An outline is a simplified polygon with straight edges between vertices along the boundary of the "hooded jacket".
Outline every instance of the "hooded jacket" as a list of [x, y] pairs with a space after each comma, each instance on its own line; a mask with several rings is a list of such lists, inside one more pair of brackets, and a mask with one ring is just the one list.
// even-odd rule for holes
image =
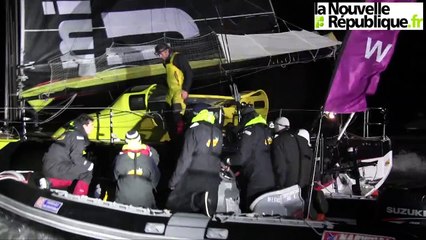
[[153, 148], [139, 142], [139, 144], [129, 144], [123, 146], [122, 150], [116, 158], [114, 169], [114, 175], [117, 182], [116, 197], [115, 201], [136, 206], [155, 208], [156, 206], [153, 190], [158, 184], [161, 175], [156, 163], [159, 163], [158, 155], [153, 153]]
[[169, 188], [174, 189], [170, 194], [166, 206], [168, 208], [176, 211], [193, 212], [198, 212], [202, 211], [205, 200], [195, 197], [207, 193], [210, 204], [208, 204], [209, 211], [214, 211], [216, 208], [218, 188], [221, 178], [219, 177], [220, 165], [220, 156], [222, 149], [223, 140], [221, 131], [218, 127], [214, 125], [215, 117], [211, 113], [206, 110], [201, 110], [192, 120], [192, 125], [186, 130], [184, 143], [182, 151], [177, 163], [176, 169], [172, 177], [169, 182]]
[[214, 125], [215, 117], [206, 110], [201, 110], [192, 120], [192, 124], [185, 133], [185, 139], [182, 151], [178, 161], [176, 169], [169, 183], [169, 188], [174, 189], [181, 180], [183, 176], [188, 170], [193, 171], [213, 173], [219, 174], [220, 168], [220, 156], [222, 149], [223, 140], [221, 130]]
[[241, 170], [243, 182], [247, 186], [246, 195], [249, 201], [252, 201], [257, 196], [274, 188], [274, 177], [270, 155], [270, 145], [272, 141], [270, 131], [267, 126], [266, 121], [262, 116], [256, 114], [247, 120], [243, 119], [243, 127], [240, 131], [239, 136], [239, 147], [237, 153], [231, 158], [231, 164], [237, 166], [241, 166]]
[[281, 130], [274, 139], [272, 145], [272, 159], [274, 170], [276, 177], [276, 185], [280, 188], [285, 188], [297, 184], [302, 188], [309, 186], [311, 177], [313, 160], [313, 153], [308, 144], [307, 140], [300, 136], [288, 130]]

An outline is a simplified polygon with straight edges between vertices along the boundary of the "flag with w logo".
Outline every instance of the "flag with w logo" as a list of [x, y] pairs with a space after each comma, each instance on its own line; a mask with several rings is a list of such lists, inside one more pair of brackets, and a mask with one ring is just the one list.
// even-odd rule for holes
[[395, 30], [394, 31], [374, 30], [370, 31], [354, 30], [348, 33], [336, 68], [333, 76], [333, 80], [329, 92], [324, 108], [325, 111], [340, 113], [348, 113], [365, 111], [367, 107], [366, 95], [373, 95], [376, 91], [378, 83], [380, 79], [380, 73], [384, 71], [391, 59], [399, 31]]

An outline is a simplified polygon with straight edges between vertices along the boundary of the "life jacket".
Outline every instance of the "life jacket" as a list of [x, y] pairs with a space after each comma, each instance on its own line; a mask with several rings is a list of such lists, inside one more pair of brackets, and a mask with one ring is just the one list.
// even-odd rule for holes
[[132, 171], [127, 174], [136, 176], [144, 174], [143, 173], [141, 169], [140, 171], [137, 167], [136, 160], [139, 156], [144, 155], [150, 157], [152, 154], [148, 145], [147, 145], [139, 143], [135, 144], [128, 144], [124, 145], [120, 154], [127, 154], [132, 161], [133, 159], [134, 167]]
[[147, 156], [151, 156], [152, 154], [148, 145], [143, 144], [139, 144], [132, 146], [128, 144], [127, 144], [122, 147], [122, 152], [121, 150], [120, 154], [128, 154], [129, 157], [133, 159], [138, 157], [142, 154]]

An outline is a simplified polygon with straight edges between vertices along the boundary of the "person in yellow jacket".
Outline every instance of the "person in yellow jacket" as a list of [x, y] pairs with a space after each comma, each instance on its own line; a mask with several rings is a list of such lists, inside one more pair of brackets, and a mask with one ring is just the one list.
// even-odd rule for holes
[[173, 114], [169, 116], [167, 121], [169, 126], [169, 134], [172, 140], [177, 135], [182, 135], [184, 131], [184, 127], [183, 116], [185, 113], [186, 106], [185, 101], [188, 97], [189, 92], [193, 79], [193, 72], [185, 55], [174, 51], [170, 46], [165, 43], [160, 43], [155, 48], [155, 54], [161, 58], [166, 69], [168, 90], [166, 101], [169, 105]]

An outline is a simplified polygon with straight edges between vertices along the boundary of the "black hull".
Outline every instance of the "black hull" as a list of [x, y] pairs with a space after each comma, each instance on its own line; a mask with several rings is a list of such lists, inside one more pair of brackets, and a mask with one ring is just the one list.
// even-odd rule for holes
[[[0, 185], [0, 207], [8, 211], [25, 218], [63, 231], [82, 236], [101, 239], [115, 239], [119, 238], [138, 239], [153, 239], [157, 238], [168, 239], [180, 238], [203, 239], [320, 239], [329, 231], [339, 231], [362, 234], [369, 234], [392, 237], [396, 239], [423, 239], [426, 235], [423, 227], [398, 225], [387, 223], [360, 225], [324, 221], [324, 222], [305, 220], [287, 219], [276, 217], [261, 217], [247, 214], [232, 216], [219, 214], [211, 218], [200, 214], [182, 213], [171, 213], [167, 211], [132, 207], [111, 202], [104, 202], [99, 199], [80, 197], [65, 193], [54, 193], [47, 190], [40, 190], [30, 185], [12, 180], [1, 180]], [[55, 213], [48, 210], [35, 207], [37, 201], [40, 197], [62, 203]]]

